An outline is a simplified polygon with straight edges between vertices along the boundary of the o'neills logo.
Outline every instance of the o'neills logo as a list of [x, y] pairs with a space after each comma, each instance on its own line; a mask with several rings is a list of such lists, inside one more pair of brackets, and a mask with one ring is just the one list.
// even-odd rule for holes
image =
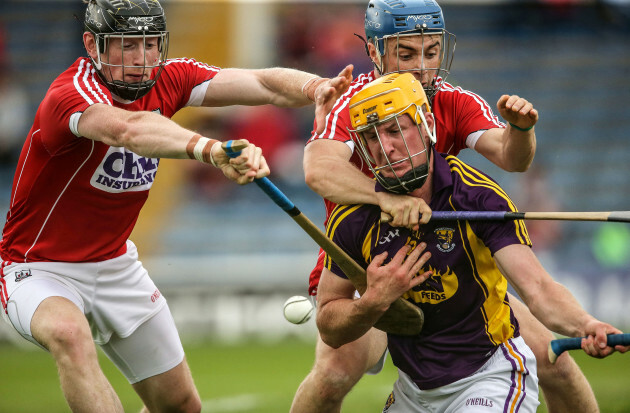
[[154, 180], [157, 170], [159, 162], [159, 158], [151, 158], [141, 157], [134, 153], [124, 148], [116, 147], [110, 147], [103, 160], [93, 175], [90, 182], [92, 186], [107, 192], [116, 193], [127, 191], [142, 191], [149, 190]]

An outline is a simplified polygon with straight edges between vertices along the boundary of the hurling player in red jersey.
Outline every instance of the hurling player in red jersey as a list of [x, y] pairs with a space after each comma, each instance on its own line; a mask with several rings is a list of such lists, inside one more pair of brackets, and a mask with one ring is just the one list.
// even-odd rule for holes
[[[536, 147], [534, 128], [539, 115], [530, 102], [517, 96], [503, 95], [497, 103], [498, 112], [509, 124], [504, 124], [496, 117], [484, 99], [474, 93], [445, 82], [452, 60], [455, 40], [453, 35], [446, 31], [443, 14], [438, 4], [431, 0], [408, 0], [402, 3], [391, 4], [382, 0], [370, 0], [365, 13], [366, 48], [376, 70], [357, 77], [327, 116], [324, 131], [314, 132], [305, 149], [304, 167], [307, 184], [324, 198], [328, 216], [336, 204], [368, 203], [378, 205], [393, 217], [393, 225], [414, 228], [429, 221], [431, 210], [422, 199], [384, 192], [374, 192], [374, 182], [368, 169], [357, 154], [347, 129], [350, 125], [348, 103], [351, 97], [371, 81], [387, 73], [396, 72], [410, 72], [421, 82], [431, 102], [434, 115], [438, 151], [454, 155], [469, 146], [506, 171], [526, 171], [532, 162]], [[332, 349], [318, 338], [314, 366], [297, 391], [292, 408], [292, 412], [339, 412], [345, 396], [366, 371], [379, 372], [386, 343], [383, 331], [371, 329], [367, 335], [338, 349]], [[550, 412], [586, 410], [597, 411], [597, 404], [590, 385], [570, 355], [566, 354], [554, 366], [546, 361], [547, 344], [554, 336], [538, 322], [518, 299], [514, 298], [511, 303], [521, 323], [522, 335], [537, 356], [540, 384]], [[317, 264], [310, 275], [309, 293], [315, 296], [323, 265], [324, 253], [320, 250]]]
[[167, 59], [168, 37], [164, 12], [158, 0], [88, 0], [86, 9], [83, 41], [88, 57], [80, 58], [53, 82], [39, 107], [22, 150], [13, 183], [10, 207], [0, 244], [0, 299], [3, 317], [25, 338], [50, 352], [57, 364], [62, 390], [72, 412], [123, 412], [121, 402], [99, 367], [95, 343], [99, 345], [130, 382], [148, 411], [200, 411], [201, 405], [168, 304], [139, 261], [135, 245], [128, 239], [155, 178], [160, 158], [194, 159], [220, 168], [228, 178], [242, 185], [270, 172], [259, 148], [249, 143], [240, 156], [230, 160], [222, 150], [219, 141], [199, 135], [174, 123], [169, 118], [185, 106], [273, 105], [295, 107], [330, 98], [330, 107], [351, 82], [351, 66], [340, 77], [325, 79], [300, 71], [280, 68], [256, 70], [222, 69], [189, 59]]

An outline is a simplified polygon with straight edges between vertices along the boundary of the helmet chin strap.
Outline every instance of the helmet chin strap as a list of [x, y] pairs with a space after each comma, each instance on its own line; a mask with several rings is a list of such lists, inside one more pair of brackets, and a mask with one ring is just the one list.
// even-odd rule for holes
[[429, 145], [427, 149], [427, 161], [423, 164], [408, 171], [401, 177], [385, 177], [380, 174], [376, 175], [377, 179], [380, 181], [382, 186], [392, 193], [403, 195], [408, 194], [422, 187], [425, 183], [428, 177], [430, 160], [433, 146]]

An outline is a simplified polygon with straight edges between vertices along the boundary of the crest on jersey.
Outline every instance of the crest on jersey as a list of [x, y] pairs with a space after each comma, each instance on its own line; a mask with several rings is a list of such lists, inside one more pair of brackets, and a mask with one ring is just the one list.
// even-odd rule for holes
[[17, 282], [22, 281], [22, 280], [31, 276], [32, 276], [31, 270], [29, 268], [28, 270], [24, 270], [16, 271], [15, 274], [15, 282]]
[[452, 251], [455, 247], [455, 243], [453, 242], [453, 238], [455, 230], [452, 228], [446, 227], [437, 228], [434, 232], [437, 236], [438, 242], [436, 246], [442, 252], [448, 252]]

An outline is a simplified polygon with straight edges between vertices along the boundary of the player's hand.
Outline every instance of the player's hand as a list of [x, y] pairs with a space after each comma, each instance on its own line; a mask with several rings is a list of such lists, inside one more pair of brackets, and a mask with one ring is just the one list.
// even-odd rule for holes
[[414, 231], [418, 230], [420, 225], [428, 223], [430, 219], [432, 211], [425, 201], [419, 198], [406, 195], [399, 195], [386, 192], [376, 192], [380, 208], [387, 215], [383, 217], [393, 226], [409, 228]]
[[352, 82], [353, 78], [352, 77], [353, 65], [348, 65], [340, 72], [338, 76], [330, 79], [326, 82], [322, 83], [315, 91], [315, 102], [316, 106], [315, 111], [315, 119], [317, 127], [316, 132], [318, 134], [323, 132], [325, 127], [325, 121], [326, 117], [331, 111], [336, 101], [345, 93]]
[[616, 351], [623, 353], [627, 352], [630, 348], [630, 346], [624, 346], [618, 345], [614, 347], [607, 346], [607, 334], [621, 334], [622, 331], [606, 323], [601, 322], [597, 320], [594, 320], [587, 325], [586, 334], [586, 338], [582, 339], [581, 347], [589, 356], [597, 358], [603, 358], [611, 354]]
[[421, 274], [419, 273], [423, 265], [425, 265], [431, 256], [430, 252], [424, 252], [426, 248], [426, 243], [419, 243], [413, 251], [409, 245], [403, 246], [396, 254], [391, 261], [384, 265], [383, 264], [387, 257], [387, 252], [381, 253], [374, 258], [368, 267], [366, 276], [367, 282], [367, 288], [361, 299], [369, 301], [372, 306], [386, 308], [394, 301], [400, 297], [406, 292], [412, 288], [427, 280], [432, 273], [428, 271]]
[[529, 101], [516, 95], [509, 96], [507, 95], [502, 95], [497, 103], [497, 109], [504, 120], [517, 126], [520, 128], [525, 129], [532, 127], [537, 123], [539, 117], [538, 112]]
[[216, 144], [211, 149], [212, 156], [217, 165], [222, 171], [227, 178], [241, 185], [249, 183], [255, 179], [264, 177], [271, 174], [265, 158], [262, 154], [262, 149], [250, 143], [246, 140], [242, 139], [237, 142], [247, 144], [247, 146], [241, 152], [239, 156], [234, 158], [229, 158], [220, 145]]

